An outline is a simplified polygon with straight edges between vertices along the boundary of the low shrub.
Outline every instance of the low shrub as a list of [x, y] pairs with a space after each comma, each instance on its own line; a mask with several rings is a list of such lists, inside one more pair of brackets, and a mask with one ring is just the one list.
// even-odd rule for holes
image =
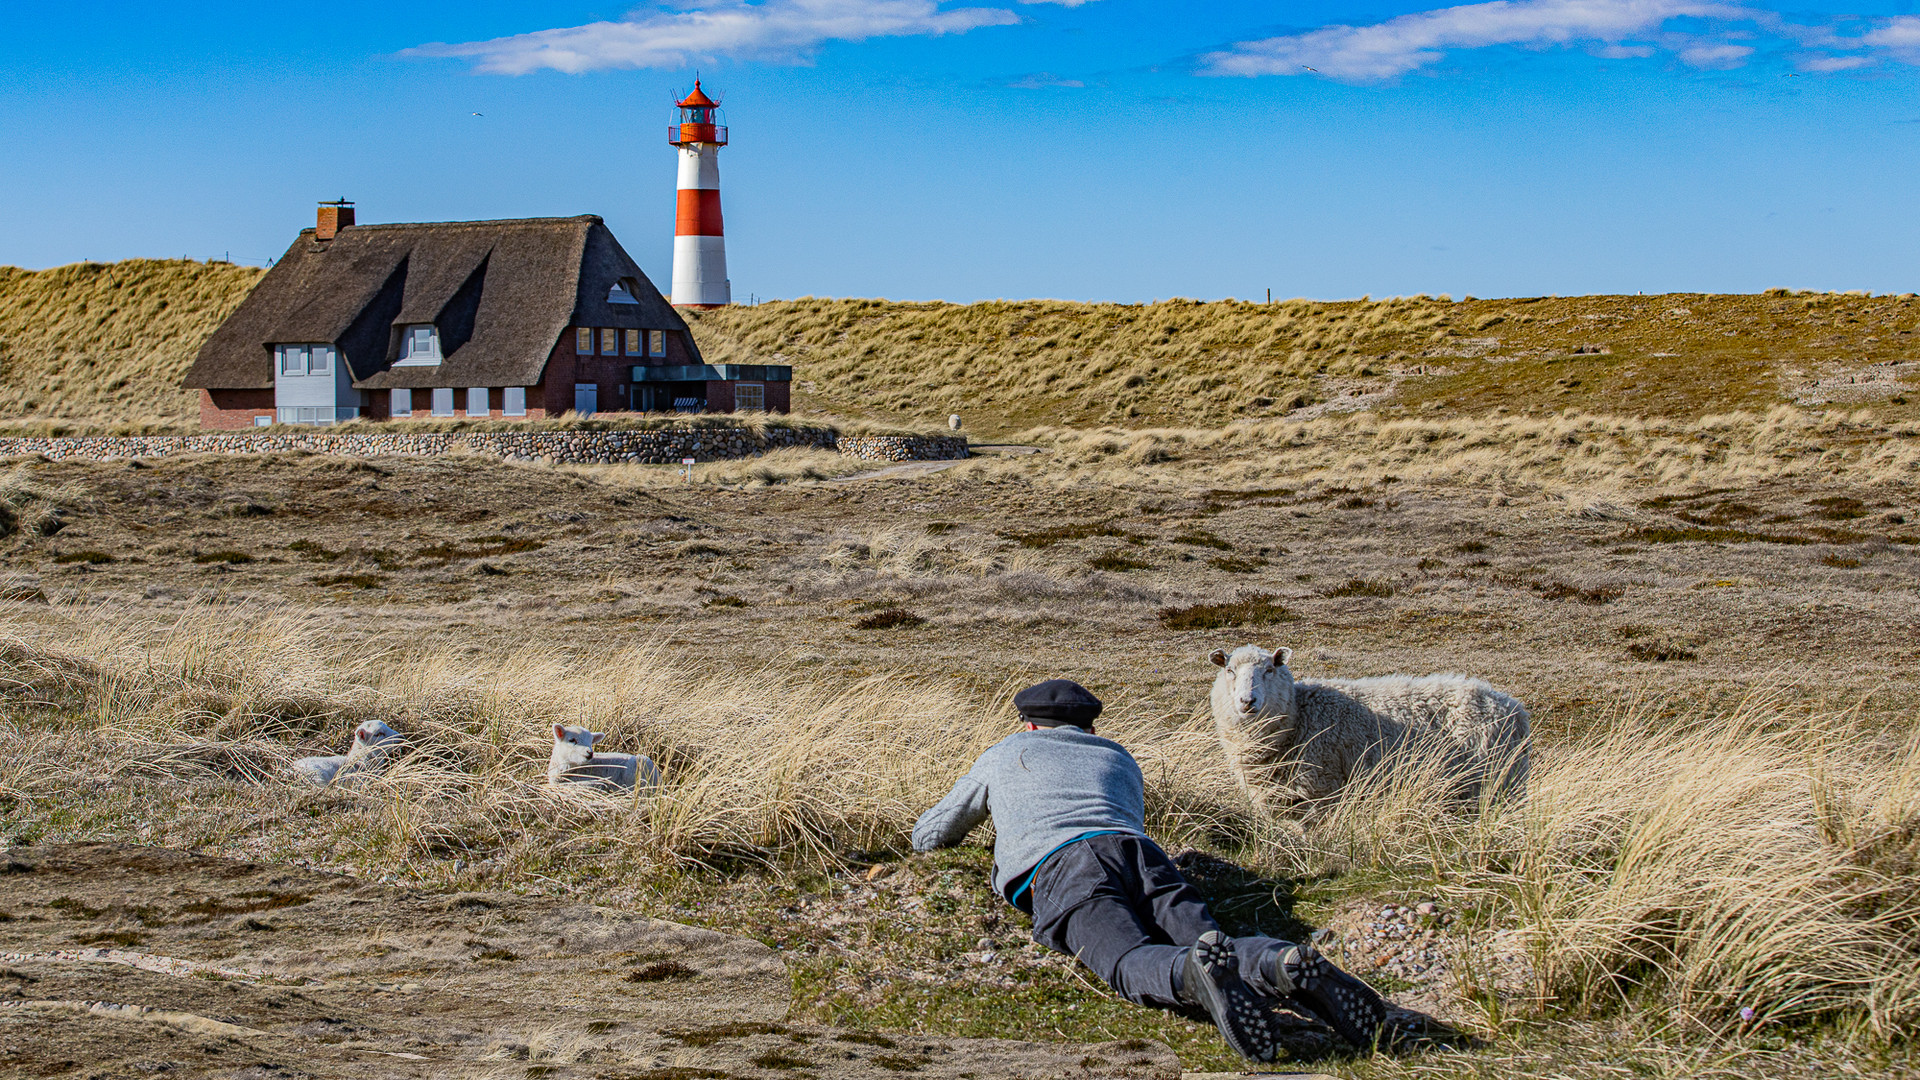
[[896, 607], [879, 611], [859, 619], [854, 625], [857, 630], [874, 630], [917, 627], [924, 624], [926, 620], [914, 613], [905, 609]]
[[1322, 594], [1328, 597], [1367, 597], [1382, 598], [1394, 596], [1396, 590], [1392, 584], [1359, 578], [1351, 578], [1346, 582], [1327, 590]]
[[1254, 627], [1290, 620], [1294, 616], [1281, 604], [1278, 595], [1268, 593], [1245, 593], [1231, 601], [1162, 608], [1156, 615], [1160, 623], [1170, 630], [1205, 630], [1232, 627]]

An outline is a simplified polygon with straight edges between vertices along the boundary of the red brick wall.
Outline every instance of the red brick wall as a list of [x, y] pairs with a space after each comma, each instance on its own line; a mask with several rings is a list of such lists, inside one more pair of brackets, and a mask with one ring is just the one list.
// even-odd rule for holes
[[769, 381], [764, 383], [765, 410], [770, 413], [789, 413], [791, 409], [791, 381]]
[[232, 430], [254, 427], [256, 417], [265, 416], [271, 419], [275, 414], [274, 389], [234, 389], [202, 390], [200, 398], [200, 423], [202, 427], [223, 430]]
[[714, 413], [729, 413], [734, 411], [734, 382], [710, 380], [706, 384], [706, 411]]

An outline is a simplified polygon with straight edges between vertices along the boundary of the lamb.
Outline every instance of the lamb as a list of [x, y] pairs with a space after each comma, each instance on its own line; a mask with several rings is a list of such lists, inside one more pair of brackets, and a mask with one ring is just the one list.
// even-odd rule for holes
[[401, 737], [396, 730], [379, 720], [367, 720], [356, 728], [348, 753], [343, 755], [300, 758], [292, 764], [291, 770], [296, 777], [319, 786], [326, 786], [358, 773], [378, 771]]
[[1215, 649], [1208, 658], [1218, 667], [1211, 694], [1212, 715], [1224, 751], [1240, 785], [1256, 806], [1272, 812], [1309, 805], [1334, 795], [1354, 777], [1395, 754], [1433, 752], [1442, 755], [1445, 774], [1457, 779], [1456, 797], [1476, 798], [1489, 787], [1495, 795], [1523, 795], [1529, 764], [1530, 713], [1521, 702], [1481, 680], [1458, 674], [1296, 681], [1287, 665], [1292, 650], [1245, 645], [1230, 653]]
[[553, 785], [580, 783], [609, 790], [637, 790], [642, 794], [651, 793], [661, 782], [660, 770], [652, 759], [644, 755], [597, 753], [591, 748], [605, 735], [582, 727], [555, 724], [553, 728], [554, 744], [548, 771], [548, 784]]

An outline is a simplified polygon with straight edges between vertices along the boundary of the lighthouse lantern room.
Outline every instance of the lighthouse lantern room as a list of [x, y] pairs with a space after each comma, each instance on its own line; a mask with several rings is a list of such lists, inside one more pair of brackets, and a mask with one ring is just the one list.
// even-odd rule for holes
[[728, 143], [727, 128], [716, 123], [718, 103], [705, 95], [697, 79], [692, 93], [675, 104], [679, 112], [678, 122], [669, 126], [669, 143], [679, 151], [676, 224], [670, 301], [676, 306], [710, 308], [729, 305], [731, 294], [726, 265], [717, 158], [718, 149]]

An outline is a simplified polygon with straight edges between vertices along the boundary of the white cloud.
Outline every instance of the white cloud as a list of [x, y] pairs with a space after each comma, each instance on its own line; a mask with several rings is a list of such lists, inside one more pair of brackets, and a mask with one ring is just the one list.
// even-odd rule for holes
[[1085, 88], [1085, 81], [1058, 77], [1049, 72], [1039, 72], [1026, 75], [1007, 83], [1008, 88], [1021, 89], [1078, 88]]
[[1316, 74], [1348, 82], [1381, 82], [1442, 60], [1451, 50], [1506, 46], [1535, 49], [1584, 45], [1596, 56], [1609, 59], [1643, 58], [1665, 53], [1690, 66], [1715, 70], [1743, 66], [1764, 46], [1800, 46], [1795, 65], [1811, 73], [1853, 70], [1886, 61], [1920, 65], [1920, 15], [1868, 20], [1866, 31], [1844, 35], [1836, 25], [1791, 23], [1771, 10], [1713, 0], [1496, 0], [1490, 2], [1428, 10], [1364, 26], [1331, 25], [1301, 33], [1239, 43], [1202, 58], [1202, 74], [1247, 76]]
[[1676, 54], [1682, 62], [1694, 67], [1723, 69], [1740, 66], [1755, 51], [1753, 47], [1728, 44], [1702, 43], [1681, 48]]
[[1447, 50], [1505, 45], [1540, 48], [1588, 43], [1618, 46], [1635, 39], [1662, 37], [1662, 28], [1671, 20], [1684, 17], [1712, 20], [1748, 20], [1756, 14], [1748, 8], [1697, 0], [1497, 0], [1415, 13], [1367, 26], [1329, 26], [1303, 33], [1240, 43], [1204, 58], [1204, 73], [1222, 75], [1300, 74], [1309, 70], [1334, 78], [1355, 82], [1389, 79], [1440, 60]]
[[[1018, 22], [1020, 17], [1007, 9], [974, 7], [943, 10], [935, 0], [764, 0], [758, 3], [725, 0], [696, 10], [637, 12], [622, 20], [546, 30], [469, 43], [434, 43], [403, 51], [402, 55], [467, 58], [482, 72], [519, 75], [546, 68], [571, 73], [610, 68], [680, 68], [720, 58], [798, 61], [827, 41], [861, 41], [877, 37], [941, 35]], [[1076, 6], [1089, 0], [1036, 0]]]

